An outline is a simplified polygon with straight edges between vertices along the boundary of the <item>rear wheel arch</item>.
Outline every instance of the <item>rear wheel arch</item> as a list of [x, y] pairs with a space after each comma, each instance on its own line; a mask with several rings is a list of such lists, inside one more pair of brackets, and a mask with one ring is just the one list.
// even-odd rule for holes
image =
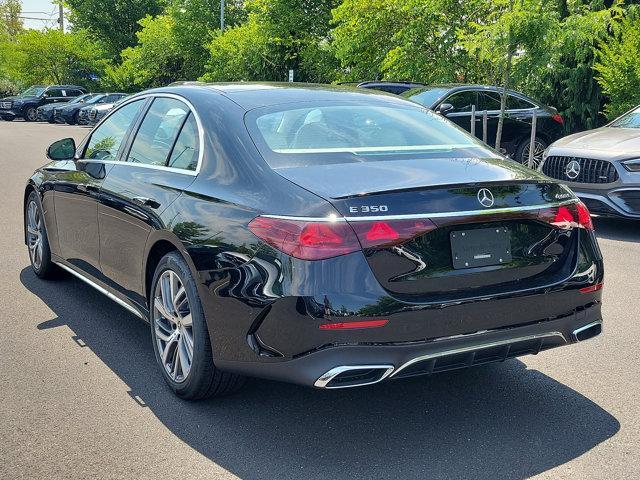
[[193, 261], [178, 238], [173, 238], [169, 232], [164, 232], [149, 239], [147, 243], [148, 244], [144, 258], [143, 273], [143, 282], [145, 298], [149, 300], [151, 286], [156, 269], [162, 258], [170, 252], [177, 252], [186, 262], [196, 282], [198, 277]]

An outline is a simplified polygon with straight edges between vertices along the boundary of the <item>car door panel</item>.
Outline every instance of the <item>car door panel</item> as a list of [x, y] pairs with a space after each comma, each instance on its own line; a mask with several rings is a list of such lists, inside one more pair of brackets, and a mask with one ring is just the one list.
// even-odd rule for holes
[[122, 161], [116, 165], [102, 185], [98, 211], [100, 234], [100, 263], [103, 275], [123, 294], [141, 304], [145, 303], [144, 280], [141, 274], [145, 260], [144, 256], [147, 240], [152, 230], [159, 230], [166, 227], [171, 218], [164, 218], [163, 213], [195, 179], [195, 175], [191, 172], [166, 166], [177, 137], [189, 112], [188, 106], [176, 100], [158, 96], [147, 109], [143, 117], [134, 128], [136, 133], [130, 137]]

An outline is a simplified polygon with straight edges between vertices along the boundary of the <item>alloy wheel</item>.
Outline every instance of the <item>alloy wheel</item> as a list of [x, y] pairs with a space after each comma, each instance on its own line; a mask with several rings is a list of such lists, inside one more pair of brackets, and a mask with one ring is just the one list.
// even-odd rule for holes
[[166, 372], [173, 381], [180, 383], [185, 381], [191, 368], [193, 357], [193, 336], [192, 319], [188, 296], [184, 285], [176, 273], [171, 270], [166, 270], [159, 276], [155, 289], [153, 303], [153, 326], [159, 354], [162, 365]]
[[29, 251], [30, 259], [35, 269], [39, 270], [42, 264], [43, 254], [43, 250], [42, 217], [37, 202], [33, 200], [29, 202], [27, 213], [27, 242]]
[[28, 108], [25, 113], [26, 119], [28, 121], [36, 121], [37, 117], [37, 113], [36, 109], [32, 108]]
[[[546, 145], [537, 140], [534, 142], [533, 163], [530, 168], [536, 169], [540, 164], [543, 158], [543, 154], [545, 150]], [[528, 166], [529, 159], [530, 145], [529, 141], [524, 147], [522, 151], [522, 157], [521, 161], [523, 165]]]

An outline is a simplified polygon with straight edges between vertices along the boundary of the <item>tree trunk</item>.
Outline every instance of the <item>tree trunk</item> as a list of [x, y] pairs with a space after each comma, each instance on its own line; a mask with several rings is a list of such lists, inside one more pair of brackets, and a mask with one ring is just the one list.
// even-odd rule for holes
[[507, 57], [507, 62], [506, 62], [503, 86], [502, 90], [500, 111], [497, 128], [496, 134], [495, 147], [496, 150], [500, 150], [501, 144], [501, 139], [503, 127], [506, 108], [507, 93], [506, 92], [509, 87], [510, 77], [510, 72], [512, 64], [513, 56], [513, 48], [510, 47]]

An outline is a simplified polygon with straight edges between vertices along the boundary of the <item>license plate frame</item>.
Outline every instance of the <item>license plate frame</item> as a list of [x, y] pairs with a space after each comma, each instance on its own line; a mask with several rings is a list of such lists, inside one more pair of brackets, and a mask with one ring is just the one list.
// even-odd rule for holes
[[510, 232], [507, 227], [502, 226], [498, 227], [463, 230], [457, 230], [450, 232], [450, 239], [453, 268], [457, 270], [499, 265], [510, 263], [512, 260]]

